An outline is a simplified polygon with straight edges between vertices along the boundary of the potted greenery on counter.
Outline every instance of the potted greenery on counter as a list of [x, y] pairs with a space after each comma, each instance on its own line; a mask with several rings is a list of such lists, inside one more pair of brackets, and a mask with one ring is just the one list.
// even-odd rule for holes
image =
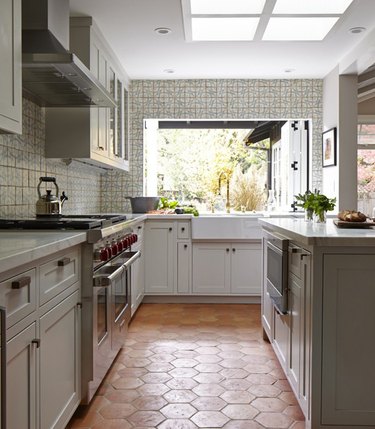
[[324, 223], [326, 220], [326, 215], [327, 211], [332, 211], [335, 207], [336, 202], [336, 198], [329, 198], [325, 195], [321, 194], [319, 190], [315, 190], [315, 192], [308, 191], [303, 194], [299, 194], [295, 196], [297, 201], [296, 205], [305, 209], [305, 220], [309, 221], [313, 220], [319, 223]]

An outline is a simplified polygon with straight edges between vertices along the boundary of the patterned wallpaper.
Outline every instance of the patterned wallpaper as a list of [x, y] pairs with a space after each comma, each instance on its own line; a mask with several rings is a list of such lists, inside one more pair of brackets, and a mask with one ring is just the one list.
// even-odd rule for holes
[[23, 134], [19, 136], [7, 134], [0, 134], [0, 217], [29, 216], [35, 216], [35, 204], [38, 198], [36, 189], [39, 182], [39, 176], [55, 176], [61, 192], [65, 191], [68, 196], [69, 200], [64, 203], [63, 213], [69, 214], [81, 212], [100, 212], [100, 190], [102, 170], [73, 161], [71, 165], [67, 166], [61, 161], [45, 159], [45, 119], [44, 110], [31, 102], [23, 99]]
[[312, 119], [312, 136], [313, 154], [312, 158], [313, 180], [312, 187], [320, 188], [322, 179], [321, 160], [322, 104], [323, 81], [310, 79], [300, 80], [159, 80], [135, 80], [130, 83], [130, 149], [131, 161], [129, 173], [109, 172], [103, 175], [102, 198], [102, 210], [108, 212], [129, 211], [129, 206], [123, 195], [140, 196], [143, 191], [143, 119], [151, 118], [178, 119]]

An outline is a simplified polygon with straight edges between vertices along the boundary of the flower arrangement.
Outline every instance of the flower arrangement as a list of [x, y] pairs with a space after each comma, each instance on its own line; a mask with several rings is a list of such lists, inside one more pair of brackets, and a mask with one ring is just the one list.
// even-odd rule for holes
[[308, 191], [303, 194], [299, 194], [295, 196], [297, 201], [296, 205], [305, 209], [306, 215], [306, 220], [312, 220], [314, 214], [316, 217], [316, 222], [325, 222], [326, 211], [331, 211], [335, 208], [336, 202], [336, 198], [329, 198], [325, 195], [320, 193], [320, 191], [315, 189], [314, 193]]

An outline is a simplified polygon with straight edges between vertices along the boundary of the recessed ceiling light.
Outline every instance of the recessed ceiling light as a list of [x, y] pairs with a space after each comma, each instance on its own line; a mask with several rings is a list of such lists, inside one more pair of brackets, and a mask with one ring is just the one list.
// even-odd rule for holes
[[295, 71], [296, 70], [292, 68], [291, 68], [284, 69], [284, 72], [287, 73], [291, 73]]
[[273, 10], [273, 14], [343, 14], [352, 2], [352, 0], [303, 0], [305, 1], [297, 0], [278, 0]]
[[230, 18], [225, 17], [221, 18], [192, 18], [192, 41], [249, 41], [253, 39], [257, 26], [259, 18]]
[[265, 4], [265, 0], [197, 0], [190, 0], [192, 14], [251, 14], [258, 14], [262, 13]]
[[339, 18], [337, 17], [298, 17], [287, 18], [275, 17], [270, 19], [268, 25], [263, 36], [263, 40], [268, 41], [322, 41], [325, 37], [335, 24]]
[[167, 35], [171, 33], [173, 31], [169, 28], [163, 27], [158, 28], [154, 29], [155, 32], [160, 35]]
[[352, 27], [354, 28], [350, 28], [349, 31], [352, 34], [358, 34], [362, 33], [367, 30], [366, 29], [365, 27]]
[[164, 69], [163, 72], [168, 74], [172, 74], [176, 71], [173, 69]]

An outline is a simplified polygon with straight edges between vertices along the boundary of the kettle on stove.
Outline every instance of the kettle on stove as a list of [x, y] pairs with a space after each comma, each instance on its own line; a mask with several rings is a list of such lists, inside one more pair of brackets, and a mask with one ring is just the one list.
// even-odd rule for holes
[[[61, 216], [61, 209], [63, 204], [68, 198], [65, 194], [65, 192], [62, 192], [62, 195], [58, 198], [59, 190], [55, 177], [39, 177], [39, 183], [37, 189], [38, 194], [39, 198], [36, 204], [36, 216]], [[56, 189], [56, 196], [52, 194], [52, 191], [47, 189], [46, 194], [42, 196], [40, 190], [41, 184], [44, 182], [52, 182]]]

